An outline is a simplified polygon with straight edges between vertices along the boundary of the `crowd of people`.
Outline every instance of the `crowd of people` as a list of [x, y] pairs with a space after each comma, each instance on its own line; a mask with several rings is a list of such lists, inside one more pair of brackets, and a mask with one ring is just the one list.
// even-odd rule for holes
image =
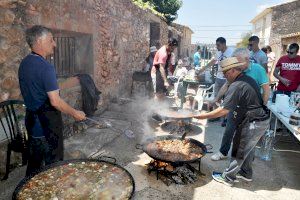
[[[273, 69], [274, 78], [278, 79], [278, 85], [273, 97], [278, 93], [290, 94], [295, 91], [300, 91], [300, 67], [299, 44], [293, 43], [288, 46], [287, 55], [282, 56], [277, 62], [274, 69], [275, 57], [271, 47], [267, 46], [265, 52], [259, 48], [259, 38], [252, 35], [249, 39], [248, 48], [240, 48], [234, 49], [226, 45], [226, 39], [222, 37], [216, 39], [217, 53], [205, 67], [201, 61], [201, 47], [197, 48], [192, 66], [189, 58], [179, 59], [176, 66], [174, 50], [178, 47], [178, 41], [174, 38], [170, 38], [167, 43], [158, 49], [154, 45], [150, 49], [150, 53], [146, 60], [147, 64], [144, 69], [151, 77], [154, 91], [154, 99], [161, 102], [167, 94], [170, 83], [167, 76], [172, 76], [179, 80], [189, 75], [190, 71], [198, 71], [198, 75], [205, 71], [217, 65], [216, 77], [214, 84], [214, 98], [211, 103], [213, 107], [212, 111], [194, 116], [198, 119], [214, 119], [222, 117], [227, 119], [220, 149], [210, 158], [215, 161], [226, 159], [232, 142], [233, 142], [230, 165], [222, 172], [214, 172], [212, 176], [215, 180], [231, 186], [237, 179], [252, 180], [252, 165], [254, 154], [254, 148], [269, 126], [269, 114], [266, 105], [270, 96], [270, 74]], [[62, 121], [61, 112], [68, 114], [78, 121], [85, 120], [86, 116], [84, 112], [74, 109], [59, 97], [59, 88], [56, 77], [54, 66], [47, 61], [46, 57], [52, 54], [56, 45], [51, 32], [48, 28], [41, 26], [33, 26], [26, 31], [26, 40], [32, 52], [23, 59], [19, 68], [19, 80], [21, 92], [26, 106], [26, 127], [29, 137], [29, 160], [26, 175], [30, 176], [38, 171], [46, 165], [63, 159], [63, 150]]]
[[[254, 149], [259, 140], [265, 133], [269, 126], [269, 111], [266, 106], [272, 94], [274, 101], [276, 94], [281, 93], [289, 95], [294, 91], [300, 92], [300, 64], [299, 47], [297, 43], [290, 44], [287, 51], [287, 55], [281, 56], [275, 66], [275, 55], [270, 46], [259, 49], [259, 37], [255, 36], [251, 36], [248, 40], [248, 48], [235, 48], [226, 46], [226, 39], [222, 37], [217, 38], [216, 41], [217, 54], [205, 65], [201, 66], [201, 48], [197, 46], [197, 50], [193, 56], [193, 65], [187, 64], [186, 59], [179, 60], [174, 74], [169, 74], [182, 79], [188, 75], [189, 70], [198, 70], [199, 74], [203, 73], [207, 69], [211, 70], [213, 66], [217, 65], [214, 84], [214, 99], [209, 103], [213, 106], [213, 110], [207, 113], [201, 114], [195, 118], [202, 119], [208, 119], [212, 121], [218, 120], [220, 117], [224, 117], [222, 124], [225, 128], [220, 148], [211, 158], [214, 161], [226, 159], [232, 143], [231, 161], [228, 167], [222, 172], [214, 172], [212, 176], [216, 181], [221, 182], [227, 185], [232, 185], [238, 179], [242, 179], [246, 181], [252, 181], [252, 163], [254, 159]], [[161, 100], [170, 84], [167, 79], [170, 55], [178, 45], [176, 39], [171, 39], [168, 44], [163, 46], [155, 56], [151, 74], [156, 98]], [[270, 86], [275, 80], [279, 80], [276, 90], [271, 92]], [[277, 79], [271, 79], [272, 75]]]

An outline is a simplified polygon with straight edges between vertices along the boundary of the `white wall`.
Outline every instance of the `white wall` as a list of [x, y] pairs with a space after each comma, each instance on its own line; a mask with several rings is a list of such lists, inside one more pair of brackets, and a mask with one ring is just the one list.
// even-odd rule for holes
[[252, 33], [260, 38], [260, 47], [262, 47], [268, 45], [269, 45], [269, 41], [271, 32], [272, 14], [271, 12], [266, 15], [263, 16], [254, 23], [253, 22], [252, 29]]

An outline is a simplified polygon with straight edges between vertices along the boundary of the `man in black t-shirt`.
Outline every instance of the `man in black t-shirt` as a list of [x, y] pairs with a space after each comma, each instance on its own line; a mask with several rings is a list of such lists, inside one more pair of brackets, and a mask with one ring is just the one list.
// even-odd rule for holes
[[242, 73], [244, 63], [239, 62], [235, 56], [224, 60], [221, 63], [222, 70], [227, 80], [230, 84], [228, 91], [225, 95], [225, 99], [220, 107], [208, 113], [201, 114], [195, 118], [201, 119], [214, 118], [226, 115], [231, 111], [233, 114], [233, 119], [236, 126], [240, 131], [237, 131], [233, 141], [233, 156], [230, 165], [223, 173], [213, 172], [213, 176], [214, 180], [218, 181], [230, 186], [234, 183], [235, 179], [240, 178], [247, 181], [252, 181], [252, 164], [254, 156], [254, 150], [255, 146], [267, 129], [269, 124], [269, 117], [263, 104], [263, 101], [257, 84], [254, 79]]

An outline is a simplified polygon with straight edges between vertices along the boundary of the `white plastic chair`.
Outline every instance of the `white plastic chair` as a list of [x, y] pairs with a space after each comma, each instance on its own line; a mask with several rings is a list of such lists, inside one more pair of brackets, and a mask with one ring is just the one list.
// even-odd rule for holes
[[174, 92], [175, 96], [179, 97], [178, 96], [178, 86], [181, 81], [182, 83], [183, 77], [184, 76], [180, 76], [179, 78], [178, 76], [178, 80], [175, 84], [174, 82]]
[[203, 104], [206, 102], [210, 101], [214, 99], [214, 91], [211, 92], [207, 92], [210, 91], [212, 89], [214, 90], [214, 84], [211, 85], [211, 86], [207, 88], [202, 88], [200, 85], [197, 91], [195, 98], [194, 96], [193, 107], [191, 108], [195, 108], [196, 103], [197, 101], [197, 109], [195, 110], [202, 110]]

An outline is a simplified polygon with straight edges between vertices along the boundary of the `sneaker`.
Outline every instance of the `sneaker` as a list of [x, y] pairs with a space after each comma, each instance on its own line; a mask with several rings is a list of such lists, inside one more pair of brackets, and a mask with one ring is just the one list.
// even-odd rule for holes
[[223, 178], [222, 173], [218, 172], [216, 172], [214, 171], [212, 175], [212, 178], [216, 181], [224, 184], [231, 187], [233, 184], [233, 183], [229, 181], [224, 177]]
[[221, 152], [217, 152], [217, 153], [211, 156], [211, 160], [216, 161], [225, 159], [229, 156], [224, 156]]
[[248, 182], [251, 182], [252, 180], [252, 178], [248, 178], [245, 176], [240, 173], [242, 172], [238, 172], [238, 174], [236, 176], [237, 179], [242, 179]]

